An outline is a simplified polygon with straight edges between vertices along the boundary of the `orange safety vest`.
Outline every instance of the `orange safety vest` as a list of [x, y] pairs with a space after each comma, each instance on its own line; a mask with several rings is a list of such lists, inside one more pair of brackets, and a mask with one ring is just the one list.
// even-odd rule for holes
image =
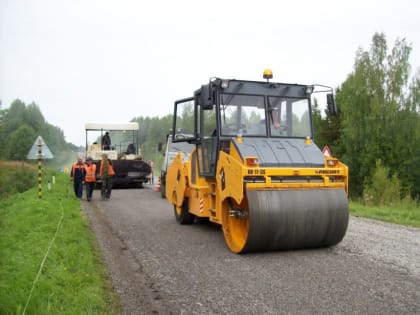
[[85, 182], [95, 182], [96, 180], [96, 165], [94, 164], [89, 165], [91, 166], [87, 165], [85, 167], [86, 171]]
[[[108, 174], [106, 175], [111, 176], [115, 175], [115, 172], [112, 166], [112, 163], [108, 160], [107, 159], [108, 167]], [[103, 173], [103, 160], [101, 160], [100, 167], [100, 174], [102, 177]]]
[[72, 167], [72, 177], [74, 178], [76, 170], [77, 169], [83, 169], [81, 170], [85, 169], [85, 165], [83, 164], [74, 163]]

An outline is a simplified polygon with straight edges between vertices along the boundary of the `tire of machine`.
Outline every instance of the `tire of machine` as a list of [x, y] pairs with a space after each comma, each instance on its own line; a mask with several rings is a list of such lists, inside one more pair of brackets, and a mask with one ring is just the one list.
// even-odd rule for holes
[[313, 189], [309, 190], [247, 190], [249, 216], [246, 224], [242, 224], [246, 231], [236, 230], [246, 238], [242, 248], [237, 248], [233, 251], [238, 253], [313, 248], [329, 247], [338, 244], [343, 238], [347, 229], [349, 217], [347, 197], [343, 189]]
[[186, 225], [191, 224], [194, 222], [194, 215], [188, 212], [188, 199], [184, 199], [181, 207], [174, 205], [174, 210], [175, 218], [178, 223], [182, 225]]
[[161, 188], [160, 194], [161, 192], [161, 198], [164, 199], [166, 198], [166, 193], [165, 189], [166, 189], [165, 185], [163, 181], [161, 181], [161, 186], [160, 190]]

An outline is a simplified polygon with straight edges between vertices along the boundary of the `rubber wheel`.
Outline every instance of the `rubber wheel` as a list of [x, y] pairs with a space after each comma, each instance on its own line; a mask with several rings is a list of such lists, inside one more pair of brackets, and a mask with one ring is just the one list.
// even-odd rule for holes
[[174, 210], [175, 218], [178, 223], [182, 225], [186, 225], [191, 224], [194, 222], [194, 215], [188, 212], [188, 199], [184, 199], [183, 203], [181, 207], [174, 205]]
[[249, 216], [239, 218], [229, 215], [229, 210], [232, 205], [236, 208], [240, 208], [244, 210], [245, 213], [248, 213], [248, 205], [245, 199], [239, 206], [232, 201], [225, 201], [223, 206], [223, 210], [222, 225], [225, 241], [230, 250], [235, 253], [240, 253], [244, 248], [248, 238], [249, 224]]
[[162, 180], [161, 183], [160, 191], [161, 195], [161, 198], [165, 199], [166, 198], [165, 185]]

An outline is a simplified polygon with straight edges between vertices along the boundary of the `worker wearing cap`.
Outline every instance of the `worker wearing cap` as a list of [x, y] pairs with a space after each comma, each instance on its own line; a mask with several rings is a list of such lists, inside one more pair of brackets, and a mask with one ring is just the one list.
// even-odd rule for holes
[[91, 157], [87, 157], [85, 167], [86, 173], [85, 177], [86, 193], [87, 201], [91, 200], [94, 188], [94, 185], [96, 181], [96, 164], [94, 164]]
[[102, 159], [100, 165], [100, 170], [99, 172], [101, 177], [102, 183], [101, 192], [102, 200], [106, 200], [110, 199], [112, 187], [112, 179], [115, 174], [112, 164], [111, 160], [108, 157], [106, 153], [102, 154]]
[[83, 183], [86, 175], [85, 164], [83, 163], [83, 159], [79, 156], [76, 163], [73, 164], [70, 174], [71, 180], [73, 182], [74, 190], [75, 194], [77, 198], [82, 198], [83, 190]]

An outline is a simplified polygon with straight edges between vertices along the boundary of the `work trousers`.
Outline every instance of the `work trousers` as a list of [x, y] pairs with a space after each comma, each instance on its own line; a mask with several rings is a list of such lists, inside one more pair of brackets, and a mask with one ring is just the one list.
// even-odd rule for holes
[[95, 182], [85, 182], [86, 186], [86, 194], [87, 200], [90, 200], [92, 197], [93, 192], [94, 188]]
[[74, 191], [77, 198], [82, 198], [83, 190], [83, 183], [80, 179], [80, 182], [79, 180], [75, 180], [74, 183]]
[[102, 179], [101, 196], [104, 200], [104, 198], [109, 199], [111, 195], [112, 187], [112, 177], [107, 176], [103, 176]]

